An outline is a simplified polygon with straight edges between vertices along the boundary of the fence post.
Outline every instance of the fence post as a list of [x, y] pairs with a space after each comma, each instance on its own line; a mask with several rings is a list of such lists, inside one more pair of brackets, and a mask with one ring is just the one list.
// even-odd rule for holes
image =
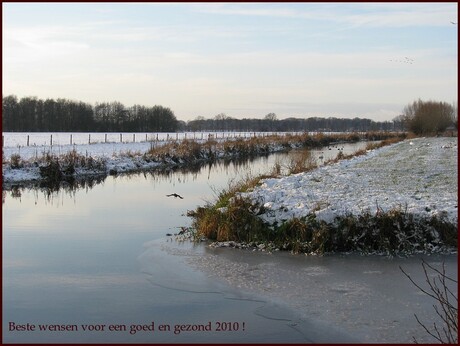
[[89, 134], [88, 143], [89, 145], [91, 142], [91, 134]]
[[122, 133], [120, 133], [120, 142], [122, 142]]
[[27, 146], [29, 146], [29, 135], [27, 135]]
[[133, 134], [133, 142], [135, 142], [135, 134]]
[[70, 134], [70, 145], [72, 145], [72, 134]]
[[52, 146], [52, 133], [50, 136], [50, 146]]
[[105, 143], [107, 143], [107, 134], [105, 134]]

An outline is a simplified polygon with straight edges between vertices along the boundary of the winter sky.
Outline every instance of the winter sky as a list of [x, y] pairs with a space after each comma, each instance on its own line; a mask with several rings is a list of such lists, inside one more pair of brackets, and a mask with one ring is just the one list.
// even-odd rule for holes
[[160, 105], [171, 108], [179, 120], [190, 120], [199, 116], [209, 118], [221, 113], [237, 118], [249, 117], [260, 118], [273, 111], [279, 117], [365, 117], [380, 121], [389, 120], [401, 113], [405, 105], [417, 99], [456, 102], [458, 91], [458, 24], [458, 6], [456, 2], [446, 3], [3, 3], [3, 66], [2, 94], [46, 98], [65, 98], [89, 102], [119, 101], [128, 106], [138, 104], [147, 106]]

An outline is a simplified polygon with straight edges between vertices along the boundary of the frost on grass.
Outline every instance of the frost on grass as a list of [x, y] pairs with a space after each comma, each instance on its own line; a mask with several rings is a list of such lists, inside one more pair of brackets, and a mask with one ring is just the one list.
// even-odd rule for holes
[[[367, 253], [384, 252], [431, 252], [442, 251], [457, 245], [457, 204], [458, 200], [457, 165], [457, 140], [452, 138], [418, 138], [370, 151], [366, 155], [358, 156], [306, 172], [279, 178], [263, 179], [251, 189], [236, 194], [232, 200], [240, 201], [239, 210], [232, 202], [225, 206], [230, 212], [213, 214], [212, 208], [201, 208], [196, 224], [198, 229], [208, 227], [212, 236], [216, 230], [222, 241], [264, 242], [275, 248], [301, 252], [313, 253], [358, 251]], [[244, 220], [245, 226], [238, 225]]]
[[114, 174], [162, 168], [196, 165], [205, 162], [211, 162], [217, 159], [228, 159], [249, 157], [302, 147], [319, 147], [335, 141], [355, 142], [361, 140], [380, 140], [405, 136], [400, 134], [383, 133], [367, 133], [360, 136], [353, 134], [288, 134], [252, 137], [239, 137], [223, 139], [187, 140], [150, 141], [126, 143], [116, 143], [112, 142], [102, 143], [62, 145], [52, 146], [47, 145], [15, 146], [8, 146], [3, 149], [2, 169], [3, 173], [3, 182], [10, 184], [43, 179], [39, 167], [45, 158], [50, 157], [60, 159], [69, 155], [77, 157], [86, 163], [75, 167], [74, 177], [82, 176]]
[[422, 138], [409, 140], [373, 151], [364, 156], [360, 156], [331, 165], [321, 167], [311, 172], [302, 173], [278, 179], [274, 178], [264, 180], [261, 185], [256, 187], [253, 191], [243, 194], [255, 201], [263, 201], [265, 213], [260, 217], [269, 224], [306, 216], [312, 213], [320, 220], [331, 222], [336, 217], [350, 214], [359, 215], [367, 212], [375, 214], [396, 209], [401, 209], [408, 213], [421, 216], [435, 217], [457, 224], [458, 183], [457, 158], [458, 150], [456, 138]]

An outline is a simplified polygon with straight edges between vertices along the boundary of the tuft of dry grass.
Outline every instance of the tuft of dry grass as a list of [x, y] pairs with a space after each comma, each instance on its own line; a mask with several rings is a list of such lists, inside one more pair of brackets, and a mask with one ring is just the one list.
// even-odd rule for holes
[[18, 169], [22, 167], [23, 165], [21, 157], [19, 154], [12, 154], [10, 158], [10, 164], [11, 168], [16, 169]]
[[292, 156], [287, 168], [290, 175], [291, 174], [296, 174], [309, 171], [313, 169], [317, 168], [316, 163], [311, 154], [311, 150], [302, 150], [302, 151], [294, 153]]

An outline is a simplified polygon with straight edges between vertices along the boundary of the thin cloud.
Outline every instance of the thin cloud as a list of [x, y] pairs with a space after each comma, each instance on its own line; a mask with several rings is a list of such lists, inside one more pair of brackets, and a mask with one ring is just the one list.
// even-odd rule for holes
[[[396, 3], [392, 4], [365, 4], [361, 5], [337, 4], [336, 5], [328, 4], [320, 7], [306, 3], [305, 6], [299, 6], [293, 9], [270, 4], [235, 5], [233, 4], [210, 4], [194, 6], [193, 10], [197, 12], [220, 15], [248, 16], [269, 17], [292, 18], [326, 21], [355, 26], [390, 27], [422, 26], [445, 26], [450, 23], [445, 18], [457, 17], [457, 9], [456, 5], [450, 4], [435, 3], [431, 4], [405, 4]], [[356, 14], [357, 10], [361, 13]]]
[[[44, 9], [41, 16], [35, 16], [34, 8], [22, 4], [20, 13], [6, 11], [3, 32], [4, 92], [20, 95], [35, 95], [41, 97], [69, 97], [85, 101], [118, 100], [128, 105], [157, 103], [171, 107], [180, 118], [199, 115], [212, 116], [225, 110], [248, 109], [236, 115], [261, 115], [276, 111], [279, 116], [293, 114], [289, 104], [318, 103], [326, 105], [332, 102], [354, 105], [361, 100], [381, 105], [385, 103], [407, 103], [420, 97], [436, 98], [449, 101], [457, 95], [457, 66], [458, 62], [456, 28], [450, 21], [456, 22], [457, 4], [370, 3], [366, 4], [301, 3], [215, 4], [153, 4], [127, 4], [111, 14], [86, 16], [88, 11], [62, 11], [59, 17]], [[368, 111], [382, 114], [391, 107], [381, 107]], [[414, 26], [414, 30], [391, 30], [402, 26]], [[395, 63], [389, 60], [406, 61], [407, 56], [413, 63]], [[270, 102], [277, 102], [280, 106], [274, 111]]]

